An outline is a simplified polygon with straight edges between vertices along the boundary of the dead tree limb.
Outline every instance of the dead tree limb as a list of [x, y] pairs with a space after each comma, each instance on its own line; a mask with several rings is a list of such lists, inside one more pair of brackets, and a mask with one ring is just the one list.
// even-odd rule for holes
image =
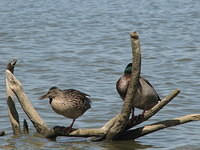
[[22, 86], [21, 82], [13, 75], [12, 71], [14, 68], [6, 70], [6, 81], [7, 91], [11, 91], [13, 97], [13, 92], [15, 96], [16, 96], [24, 111], [32, 122], [38, 133], [42, 135], [47, 138], [55, 138], [58, 136], [83, 137], [102, 137], [101, 140], [105, 139], [108, 140], [125, 140], [134, 139], [156, 131], [169, 127], [185, 123], [192, 121], [200, 120], [200, 114], [194, 114], [185, 116], [178, 118], [163, 121], [141, 127], [134, 129], [129, 129], [143, 122], [148, 119], [154, 115], [174, 98], [181, 91], [177, 90], [173, 91], [172, 93], [161, 100], [161, 102], [154, 106], [151, 110], [147, 111], [144, 115], [144, 119], [137, 121], [130, 121], [129, 118], [131, 111], [131, 107], [134, 102], [133, 98], [136, 92], [138, 81], [139, 75], [140, 77], [141, 59], [140, 44], [138, 34], [135, 32], [130, 34], [131, 36], [132, 50], [133, 56], [132, 75], [131, 84], [129, 85], [128, 92], [121, 110], [121, 112], [107, 122], [104, 126], [100, 128], [82, 129], [73, 129], [72, 132], [66, 132], [65, 127], [57, 126], [53, 128], [49, 128], [45, 122], [38, 113], [35, 109], [25, 93]]
[[[42, 134], [44, 137], [53, 138], [57, 137], [58, 136], [63, 136], [82, 137], [90, 137], [94, 136], [99, 137], [106, 135], [109, 126], [114, 123], [115, 117], [113, 118], [105, 124], [102, 128], [86, 129], [77, 129], [69, 133], [67, 133], [65, 132], [63, 127], [58, 127], [60, 126], [50, 129], [49, 129], [45, 122], [44, 122], [37, 112], [32, 110], [35, 109], [30, 102], [28, 98], [24, 92], [22, 85], [14, 76], [11, 72], [7, 70], [6, 72], [6, 76], [9, 83], [9, 88], [11, 88], [14, 92], [22, 106], [22, 107], [34, 125], [38, 133]], [[170, 98], [168, 99], [175, 97], [176, 93], [177, 92], [175, 92], [168, 96]], [[158, 110], [161, 108], [159, 107], [155, 107], [156, 110]], [[159, 103], [160, 105], [163, 103]]]
[[60, 127], [49, 129], [45, 122], [41, 117], [37, 111], [35, 109], [25, 93], [22, 86], [21, 82], [18, 80], [16, 78], [9, 70], [6, 70], [6, 79], [8, 82], [8, 88], [13, 91], [22, 107], [24, 111], [27, 115], [33, 124], [37, 131], [39, 133], [45, 137], [50, 138], [55, 138], [58, 136], [67, 136], [65, 135], [72, 136], [76, 136], [80, 135], [80, 137], [96, 136], [99, 135], [105, 134], [105, 130], [100, 128], [94, 129], [78, 129], [69, 133], [65, 133], [63, 128], [61, 127]]
[[[14, 94], [10, 88], [8, 86], [8, 82], [6, 78], [6, 85], [7, 97], [8, 113], [8, 114], [12, 128], [13, 132], [15, 135], [20, 134], [21, 130], [20, 132], [20, 127], [19, 116], [15, 106], [15, 104], [13, 100]], [[8, 70], [12, 73], [14, 73], [14, 67], [17, 61], [15, 58], [14, 60], [12, 60], [9, 64], [8, 62], [7, 69]]]
[[47, 125], [46, 124], [41, 118], [38, 113], [35, 109], [26, 95], [23, 91], [23, 89], [22, 85], [9, 70], [6, 70], [6, 75], [7, 85], [9, 89], [13, 91], [20, 103], [24, 111], [32, 122], [38, 132], [42, 134], [45, 134], [48, 129]]
[[141, 118], [137, 120], [129, 120], [128, 124], [126, 128], [127, 129], [129, 129], [147, 120], [157, 113], [160, 110], [166, 105], [175, 97], [180, 93], [180, 90], [178, 89], [176, 89], [167, 96], [165, 97], [157, 104], [152, 108], [144, 113], [144, 118]]
[[134, 99], [136, 92], [139, 80], [140, 73], [141, 67], [141, 53], [139, 37], [137, 33], [138, 32], [134, 32], [130, 34], [131, 39], [132, 51], [132, 58], [133, 56], [132, 63], [132, 74], [131, 81], [129, 85], [125, 100], [122, 107], [121, 113], [117, 115], [115, 120], [114, 122], [108, 131], [106, 137], [107, 140], [112, 140], [120, 133], [124, 131], [127, 125], [131, 111], [132, 105], [134, 103]]
[[145, 126], [130, 130], [128, 130], [120, 135], [118, 138], [118, 140], [126, 140], [135, 139], [140, 137], [157, 131], [163, 129], [178, 125], [179, 125], [190, 122], [195, 121], [199, 121], [200, 119], [200, 114], [189, 114], [191, 115], [186, 115], [181, 117], [168, 120], [163, 121], [148, 125], [145, 125]]

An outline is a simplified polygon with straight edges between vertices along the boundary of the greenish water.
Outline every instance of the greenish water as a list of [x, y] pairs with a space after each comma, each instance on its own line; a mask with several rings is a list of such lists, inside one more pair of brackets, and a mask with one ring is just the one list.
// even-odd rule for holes
[[[99, 1], [95, 0], [80, 1], [60, 0], [51, 1], [47, 0], [40, 1], [26, 0], [7, 1], [2, 0], [0, 4], [0, 77], [0, 130], [6, 131], [6, 136], [0, 137], [0, 149], [67, 149], [71, 150], [86, 149], [92, 150], [141, 149], [200, 149], [199, 142], [200, 137], [199, 130], [199, 122], [194, 122], [175, 127], [170, 128], [148, 135], [134, 141], [108, 143], [104, 142], [95, 143], [88, 140], [90, 139], [59, 137], [56, 141], [52, 141], [39, 137], [36, 133], [30, 122], [31, 130], [31, 135], [15, 137], [12, 133], [7, 114], [7, 107], [5, 99], [5, 90], [4, 73], [7, 62], [14, 58], [18, 59], [18, 63], [16, 67], [15, 74], [19, 80], [23, 83], [26, 93], [49, 126], [62, 125], [67, 125], [72, 121], [54, 113], [50, 107], [47, 101], [39, 101], [38, 98], [52, 86], [57, 86], [63, 89], [71, 88], [78, 89], [91, 95], [92, 101], [92, 108], [75, 122], [75, 127], [80, 128], [85, 128], [100, 127], [120, 110], [122, 103], [115, 89], [115, 83], [123, 72], [124, 68], [131, 59], [131, 49], [129, 37], [129, 32], [135, 31], [139, 32], [141, 41], [142, 51], [142, 75], [150, 81], [158, 92], [161, 98], [176, 88], [181, 89], [182, 93], [146, 123], [150, 123], [193, 113], [200, 113], [199, 91], [200, 87], [199, 71], [200, 63], [200, 42], [199, 38], [200, 18], [199, 1], [190, 0], [186, 1], [178, 0], [159, 1], [153, 0], [154, 1], [106, 0]], [[17, 105], [21, 121], [26, 117], [19, 105]]]

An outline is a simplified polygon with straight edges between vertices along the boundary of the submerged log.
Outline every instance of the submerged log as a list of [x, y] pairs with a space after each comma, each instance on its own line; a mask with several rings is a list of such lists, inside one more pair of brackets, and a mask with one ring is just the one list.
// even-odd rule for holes
[[[36, 110], [33, 106], [27, 95], [25, 93], [22, 85], [20, 81], [16, 79], [14, 75], [12, 70], [14, 70], [14, 64], [12, 69], [6, 69], [6, 81], [7, 91], [12, 91], [12, 97], [13, 93], [17, 98], [23, 110], [27, 115], [33, 124], [37, 132], [43, 136], [47, 138], [56, 138], [57, 136], [80, 137], [96, 137], [97, 140], [124, 140], [135, 139], [137, 138], [165, 128], [185, 123], [192, 121], [200, 120], [200, 114], [193, 114], [173, 119], [171, 119], [140, 127], [133, 129], [132, 128], [141, 123], [147, 120], [154, 115], [161, 109], [166, 105], [175, 97], [179, 94], [180, 90], [175, 90], [167, 96], [162, 99], [161, 102], [156, 105], [150, 110], [144, 113], [144, 118], [136, 121], [129, 120], [129, 118], [131, 111], [132, 104], [134, 104], [134, 97], [136, 93], [137, 86], [141, 68], [141, 54], [139, 37], [137, 33], [135, 32], [130, 34], [131, 38], [132, 50], [133, 59], [131, 84], [129, 85], [127, 95], [121, 110], [121, 112], [107, 122], [100, 128], [78, 129], [72, 129], [72, 131], [66, 131], [66, 127], [58, 126], [49, 129], [49, 127]], [[11, 111], [15, 114], [16, 113], [18, 117], [17, 111]], [[28, 131], [28, 126], [24, 128]]]

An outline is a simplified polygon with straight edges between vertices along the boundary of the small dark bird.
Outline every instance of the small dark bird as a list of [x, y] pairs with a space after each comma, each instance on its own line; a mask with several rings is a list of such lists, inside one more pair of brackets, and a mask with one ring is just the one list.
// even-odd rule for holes
[[62, 90], [56, 87], [51, 87], [48, 92], [44, 95], [40, 97], [40, 99], [44, 99], [49, 98], [49, 102], [52, 108], [55, 112], [68, 118], [74, 119], [73, 120], [71, 124], [68, 128], [71, 130], [74, 123], [76, 119], [82, 115], [90, 108], [91, 108], [91, 100], [87, 97], [90, 96], [86, 94], [77, 90], [71, 89]]
[[[132, 110], [132, 119], [134, 119], [135, 118], [134, 113], [134, 107], [138, 108], [143, 110], [142, 116], [144, 116], [145, 111], [150, 109], [160, 101], [160, 98], [156, 91], [150, 83], [145, 79], [143, 77], [139, 77], [139, 82], [136, 93], [135, 102], [133, 105]], [[126, 96], [126, 95], [131, 78], [132, 70], [132, 63], [129, 63], [126, 67], [124, 71], [124, 73], [119, 79], [116, 84], [116, 88], [120, 96], [124, 101]]]

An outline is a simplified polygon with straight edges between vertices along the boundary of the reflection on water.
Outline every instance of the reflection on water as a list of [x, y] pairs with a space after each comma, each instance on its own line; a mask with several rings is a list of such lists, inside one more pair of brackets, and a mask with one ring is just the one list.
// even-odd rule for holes
[[102, 148], [103, 147], [104, 150], [120, 150], [124, 149], [129, 150], [141, 149], [152, 148], [156, 148], [156, 147], [149, 145], [145, 145], [138, 143], [140, 142], [128, 141], [117, 141], [119, 142], [114, 142], [108, 143], [104, 142], [99, 144]]
[[[76, 150], [94, 150], [98, 149], [107, 150], [119, 150], [124, 149], [128, 150], [141, 149], [152, 148], [156, 148], [156, 147], [149, 145], [144, 145], [138, 142], [130, 141], [107, 142], [91, 142], [87, 139], [83, 138], [66, 138], [60, 137], [55, 141], [49, 140], [41, 137], [37, 135], [29, 135], [25, 136], [24, 135], [20, 136], [13, 136], [8, 139], [6, 144], [1, 145], [0, 148], [3, 149], [47, 149], [52, 148], [59, 149], [63, 149], [67, 147], [67, 149]], [[29, 146], [32, 145], [32, 147]], [[23, 142], [23, 146], [22, 144]]]
[[[155, 116], [145, 123], [151, 123], [162, 120], [193, 113], [199, 113], [199, 100], [200, 74], [199, 69], [200, 65], [199, 61], [200, 57], [199, 50], [200, 46], [199, 37], [200, 14], [199, 9], [200, 1], [194, 1], [190, 0], [186, 1], [179, 0], [169, 1], [137, 1], [125, 0], [79, 1], [81, 0], [71, 1], [67, 0], [53, 1], [48, 0], [44, 1], [31, 1], [19, 0], [15, 3], [3, 0], [0, 5], [0, 23], [1, 27], [0, 34], [0, 124], [0, 130], [5, 130], [8, 134], [0, 138], [1, 149], [92, 149], [98, 150], [103, 149], [187, 149], [199, 149], [199, 122], [191, 123], [180, 126], [171, 128], [154, 133], [138, 139], [137, 142], [130, 141], [106, 143], [107, 142], [93, 143], [87, 139], [59, 137], [57, 141], [50, 141], [34, 135], [27, 136], [13, 137], [7, 114], [7, 108], [5, 98], [5, 88], [4, 75], [5, 67], [9, 60], [14, 58], [18, 59], [15, 71], [15, 75], [22, 82], [27, 95], [48, 125], [52, 127], [59, 124], [66, 126], [72, 121], [54, 113], [49, 105], [48, 101], [41, 101], [37, 99], [52, 86], [57, 86], [62, 89], [73, 88], [80, 90], [91, 95], [92, 103], [92, 108], [76, 121], [75, 127], [80, 128], [100, 127], [108, 120], [117, 114], [120, 110], [122, 102], [115, 89], [115, 83], [123, 71], [125, 66], [131, 61], [131, 47], [128, 33], [134, 31], [138, 31], [140, 35], [142, 50], [142, 75], [150, 81], [158, 91], [159, 95], [162, 97], [166, 95], [172, 90], [176, 88], [181, 88], [181, 94], [171, 102]], [[28, 117], [21, 111], [21, 107], [17, 103], [17, 109], [19, 110], [20, 120]], [[29, 121], [32, 135], [36, 132]]]

